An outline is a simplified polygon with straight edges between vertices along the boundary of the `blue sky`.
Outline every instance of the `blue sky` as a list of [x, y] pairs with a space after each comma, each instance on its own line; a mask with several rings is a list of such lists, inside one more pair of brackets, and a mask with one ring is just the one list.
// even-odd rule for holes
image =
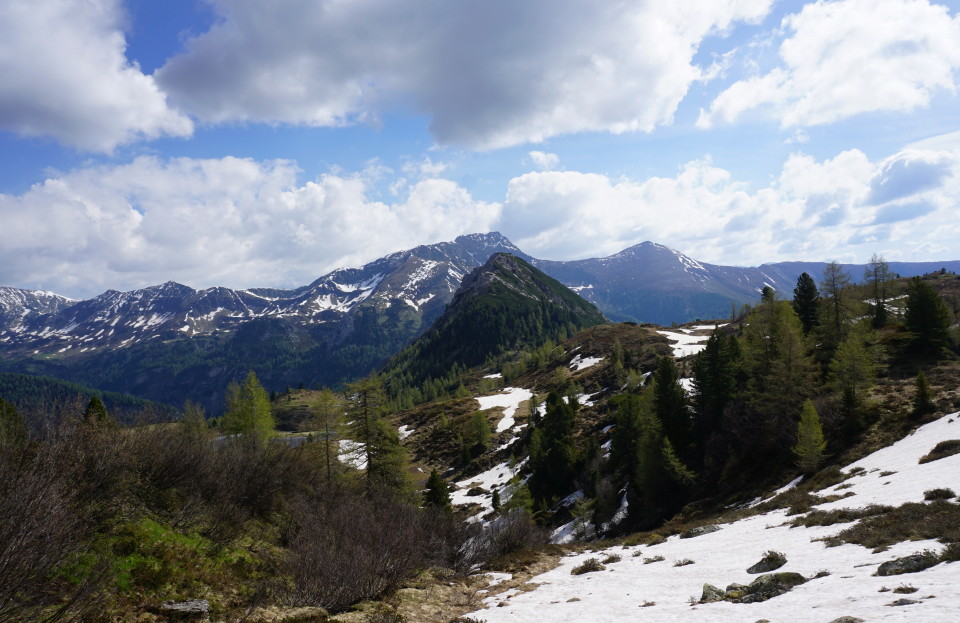
[[532, 255], [555, 260], [603, 256], [648, 239], [670, 246], [704, 262], [741, 265], [787, 260], [866, 261], [875, 252], [891, 260], [960, 259], [960, 5], [927, 0], [719, 1], [592, 3], [584, 0], [460, 1], [201, 0], [9, 0], [0, 7], [0, 273], [0, 284], [86, 297], [108, 288], [131, 289], [173, 279], [195, 287], [299, 286], [337, 266], [354, 266], [396, 250], [479, 231], [499, 230]]

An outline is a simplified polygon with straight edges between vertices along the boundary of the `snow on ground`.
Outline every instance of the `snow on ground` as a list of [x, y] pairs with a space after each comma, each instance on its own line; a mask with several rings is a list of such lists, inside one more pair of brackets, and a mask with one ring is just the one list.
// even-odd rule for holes
[[491, 373], [493, 374], [488, 374], [483, 376], [483, 378], [491, 379], [502, 378], [502, 374], [500, 373]]
[[[492, 595], [484, 600], [485, 609], [468, 615], [491, 623], [592, 622], [599, 623], [639, 620], [651, 623], [700, 622], [741, 623], [766, 619], [774, 623], [828, 623], [845, 615], [873, 622], [960, 621], [960, 562], [942, 563], [920, 572], [889, 577], [873, 576], [881, 563], [928, 549], [939, 551], [943, 546], [935, 541], [902, 542], [879, 554], [853, 543], [831, 548], [816, 540], [839, 532], [851, 524], [791, 528], [783, 509], [722, 525], [719, 531], [684, 540], [675, 535], [658, 545], [609, 548], [601, 551], [567, 555], [558, 568], [530, 579], [534, 591]], [[917, 461], [943, 439], [960, 439], [960, 414], [953, 414], [919, 428], [914, 434], [845, 468], [846, 473], [860, 466], [865, 470], [844, 482], [853, 486], [840, 490], [856, 494], [848, 499], [818, 506], [823, 509], [861, 506], [875, 502], [896, 505], [909, 501], [922, 502], [924, 490], [947, 487], [960, 492], [960, 454], [921, 465]], [[797, 572], [810, 579], [823, 569], [831, 574], [808, 582], [787, 593], [759, 603], [739, 604], [724, 601], [697, 605], [705, 582], [722, 588], [731, 583], [749, 584], [756, 576], [745, 571], [769, 550], [784, 552], [789, 562], [779, 570]], [[590, 558], [603, 559], [613, 553], [622, 560], [607, 563], [604, 571], [571, 576], [571, 569]], [[889, 605], [903, 596], [885, 590], [908, 584], [920, 590], [905, 596], [919, 603], [901, 606]], [[663, 561], [644, 564], [644, 558], [663, 556]], [[673, 566], [682, 559], [691, 559], [695, 564]], [[880, 471], [896, 472], [880, 478]], [[834, 493], [834, 486], [819, 493]]]
[[673, 353], [675, 357], [681, 357], [696, 354], [704, 349], [709, 336], [705, 335], [690, 335], [686, 333], [662, 330], [656, 332], [665, 336], [669, 339], [676, 342], [673, 346]]
[[[507, 502], [512, 494], [511, 488], [506, 486], [510, 481], [521, 469], [525, 462], [524, 460], [513, 466], [508, 462], [503, 462], [490, 469], [475, 476], [455, 483], [456, 489], [450, 492], [451, 503], [456, 506], [479, 504], [483, 510], [471, 517], [469, 521], [478, 521], [484, 515], [492, 511], [492, 494], [494, 489], [499, 489], [502, 503]], [[481, 488], [486, 492], [478, 495], [467, 495], [467, 491], [474, 488]]]
[[359, 470], [366, 469], [366, 465], [365, 444], [347, 439], [341, 439], [339, 442], [339, 453], [338, 457], [341, 463], [345, 464]]
[[582, 357], [579, 353], [570, 361], [569, 368], [575, 371], [580, 371], [604, 361], [602, 357]]
[[503, 417], [498, 423], [496, 429], [496, 433], [504, 432], [514, 426], [515, 422], [514, 417], [519, 406], [522, 402], [530, 399], [533, 395], [530, 390], [519, 388], [508, 387], [498, 394], [490, 396], [475, 397], [480, 405], [480, 410], [485, 410], [500, 407], [504, 409]]
[[678, 382], [688, 394], [692, 394], [694, 390], [694, 384], [693, 386], [694, 378], [679, 378]]
[[412, 434], [416, 430], [408, 425], [401, 425], [398, 429], [398, 434], [401, 441], [404, 440]]

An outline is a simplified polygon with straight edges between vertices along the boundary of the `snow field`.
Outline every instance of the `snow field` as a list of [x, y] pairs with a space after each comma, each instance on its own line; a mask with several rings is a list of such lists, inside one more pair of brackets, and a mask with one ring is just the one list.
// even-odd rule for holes
[[[938, 551], [944, 546], [935, 541], [902, 542], [879, 554], [852, 543], [830, 548], [817, 540], [837, 533], [853, 524], [792, 528], [783, 509], [721, 525], [721, 530], [690, 539], [673, 536], [657, 546], [614, 547], [594, 552], [567, 555], [558, 568], [530, 579], [539, 586], [530, 592], [492, 595], [484, 600], [485, 609], [469, 614], [488, 623], [580, 622], [603, 623], [618, 621], [739, 623], [766, 619], [774, 623], [828, 623], [842, 616], [854, 616], [869, 621], [909, 622], [924, 621], [943, 623], [960, 621], [960, 563], [942, 563], [921, 572], [888, 577], [873, 576], [881, 563], [928, 549]], [[855, 496], [818, 507], [824, 509], [923, 501], [923, 491], [944, 486], [960, 492], [960, 454], [921, 465], [917, 461], [942, 440], [960, 438], [960, 414], [953, 414], [919, 428], [914, 434], [847, 467], [845, 472], [860, 466], [866, 471], [847, 480], [840, 493], [853, 492]], [[749, 604], [722, 602], [698, 604], [704, 582], [723, 588], [731, 583], [749, 584], [756, 576], [745, 572], [770, 549], [784, 553], [789, 561], [780, 571], [797, 572], [809, 578], [824, 570], [831, 575], [810, 580], [787, 593], [764, 602]], [[615, 553], [622, 560], [606, 564], [606, 570], [574, 576], [569, 572], [589, 558], [603, 559]], [[894, 589], [903, 584], [920, 589], [911, 595], [900, 595], [880, 589]], [[888, 605], [904, 596], [919, 602], [903, 606]], [[643, 559], [661, 555], [666, 560], [645, 564]], [[695, 563], [675, 568], [675, 561], [690, 559]], [[897, 472], [880, 478], [879, 471]], [[818, 493], [835, 493], [836, 486]], [[568, 535], [558, 530], [559, 541]], [[780, 490], [797, 485], [796, 480]]]
[[518, 408], [521, 403], [532, 398], [533, 394], [530, 390], [519, 388], [508, 387], [498, 394], [490, 396], [475, 397], [480, 405], [481, 411], [499, 407], [504, 409], [503, 417], [498, 423], [496, 429], [496, 433], [501, 433], [513, 427], [516, 422], [514, 417]]
[[673, 346], [673, 355], [678, 358], [684, 356], [697, 354], [706, 347], [706, 342], [710, 337], [707, 335], [692, 335], [682, 332], [678, 332], [662, 330], [656, 332], [665, 336], [669, 339], [677, 343]]
[[[464, 506], [472, 504], [479, 504], [483, 509], [468, 520], [470, 521], [480, 521], [481, 517], [492, 511], [492, 493], [494, 489], [499, 489], [502, 504], [507, 502], [512, 494], [511, 487], [506, 486], [510, 481], [522, 468], [526, 460], [513, 466], [508, 462], [501, 463], [492, 468], [473, 477], [454, 483], [457, 489], [450, 492], [451, 503], [456, 506]], [[487, 493], [471, 496], [466, 494], [470, 489], [478, 487], [484, 489]]]
[[570, 362], [569, 366], [571, 370], [580, 371], [595, 365], [603, 361], [603, 357], [583, 357], [578, 353]]

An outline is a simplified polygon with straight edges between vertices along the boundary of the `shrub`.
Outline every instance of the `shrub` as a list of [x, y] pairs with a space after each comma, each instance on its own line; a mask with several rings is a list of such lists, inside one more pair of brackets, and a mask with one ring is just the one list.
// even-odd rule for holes
[[960, 453], [960, 440], [946, 440], [940, 442], [926, 455], [919, 459], [920, 464], [927, 463]]
[[610, 564], [618, 562], [622, 559], [618, 554], [609, 554], [603, 559], [602, 564]]
[[956, 497], [956, 494], [950, 488], [936, 488], [924, 492], [924, 499], [928, 501], [941, 500], [947, 500]]
[[656, 555], [658, 556], [648, 557], [643, 559], [643, 563], [645, 564], [649, 564], [662, 561], [666, 559], [662, 556], [660, 555]]
[[883, 513], [867, 518], [831, 537], [824, 539], [828, 546], [834, 546], [843, 543], [855, 543], [875, 550], [909, 540], [937, 539], [945, 543], [953, 543], [960, 542], [960, 505], [945, 501], [938, 500], [928, 503], [908, 503]]
[[685, 559], [680, 559], [674, 562], [673, 567], [680, 567], [695, 564], [695, 561], [688, 558], [683, 558]]
[[603, 571], [605, 567], [597, 558], [589, 558], [581, 564], [575, 567], [571, 571], [571, 575], [579, 575], [591, 572]]
[[867, 517], [871, 517], [893, 511], [892, 507], [880, 505], [871, 505], [866, 507], [853, 509], [845, 508], [827, 511], [821, 510], [813, 510], [803, 517], [794, 518], [791, 522], [791, 527], [829, 526], [839, 523], [847, 523]]

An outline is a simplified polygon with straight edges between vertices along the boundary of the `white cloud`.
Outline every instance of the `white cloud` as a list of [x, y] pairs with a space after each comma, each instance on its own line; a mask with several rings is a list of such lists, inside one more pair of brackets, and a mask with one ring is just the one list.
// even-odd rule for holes
[[[823, 160], [796, 153], [784, 163], [780, 176], [759, 189], [742, 182], [707, 158], [687, 163], [673, 176], [633, 180], [575, 171], [530, 172], [508, 181], [502, 204], [478, 201], [453, 180], [421, 175], [422, 164], [409, 167], [414, 177], [405, 177], [372, 162], [361, 173], [330, 173], [300, 184], [295, 163], [228, 158], [206, 160], [139, 158], [126, 165], [81, 169], [47, 180], [19, 196], [0, 195], [0, 226], [5, 242], [0, 249], [0, 284], [49, 289], [73, 296], [93, 295], [108, 288], [131, 289], [174, 279], [195, 287], [222, 285], [237, 287], [304, 285], [336, 266], [357, 266], [393, 251], [453, 238], [459, 234], [499, 230], [530, 255], [547, 259], [571, 259], [609, 255], [645, 240], [663, 243], [705, 262], [741, 265], [776, 261], [837, 259], [864, 262], [876, 251], [892, 260], [956, 259], [958, 232], [956, 207], [960, 194], [960, 152], [905, 150], [876, 163], [856, 149]], [[395, 193], [389, 203], [371, 198], [390, 187]]]
[[534, 166], [541, 171], [551, 171], [559, 167], [559, 158], [557, 154], [540, 151], [530, 151], [528, 155]]
[[52, 136], [63, 143], [85, 150], [110, 151], [118, 145], [144, 137], [152, 138], [164, 135], [185, 136], [192, 133], [193, 127], [189, 119], [168, 106], [165, 95], [159, 90], [152, 77], [145, 75], [125, 58], [125, 39], [120, 27], [123, 17], [119, 0], [50, 1], [5, 0], [0, 6], [0, 127], [25, 136]]
[[733, 0], [672, 3], [584, 3], [571, 0], [493, 0], [479, 4], [433, 0], [411, 4], [380, 0], [323, 3], [305, 0], [211, 0], [222, 18], [209, 31], [187, 42], [187, 52], [170, 60], [156, 77], [177, 103], [206, 122], [245, 121], [331, 126], [371, 119], [398, 106], [413, 107], [429, 116], [433, 134], [442, 143], [485, 149], [539, 141], [557, 135], [584, 131], [645, 132], [672, 121], [677, 106], [702, 71], [691, 62], [702, 40], [741, 22], [758, 20], [768, 13], [772, 0]]
[[784, 127], [809, 126], [832, 123], [859, 114], [880, 111], [904, 112], [927, 106], [937, 92], [957, 90], [956, 74], [960, 66], [960, 17], [951, 16], [948, 7], [923, 0], [820, 0], [785, 18], [782, 27], [790, 34], [780, 46], [781, 65], [766, 73], [735, 82], [715, 99], [708, 110], [702, 111], [697, 123], [702, 128], [735, 121], [749, 111], [757, 109], [773, 114]]
[[222, 285], [238, 287], [304, 285], [336, 266], [356, 266], [390, 252], [451, 238], [463, 233], [491, 230], [500, 206], [473, 200], [464, 189], [445, 179], [425, 179], [411, 183], [396, 202], [389, 204], [369, 199], [370, 179], [363, 174], [324, 176], [298, 186], [294, 162], [280, 161], [260, 163], [236, 158], [197, 160], [186, 158], [165, 161], [143, 156], [124, 166], [83, 169], [47, 180], [19, 196], [0, 195], [0, 228], [6, 241], [0, 250], [0, 284], [49, 289], [76, 296], [92, 295], [107, 288], [130, 289], [174, 279], [195, 287]]
[[890, 260], [949, 259], [957, 255], [956, 205], [960, 195], [960, 153], [907, 150], [874, 164], [859, 150], [849, 150], [823, 162], [799, 153], [786, 160], [779, 178], [766, 187], [753, 190], [707, 160], [688, 163], [673, 177], [656, 177], [638, 181], [570, 171], [531, 173], [510, 180], [499, 228], [526, 252], [547, 259], [569, 259], [610, 254], [645, 240], [662, 243], [711, 263], [742, 265], [776, 261], [840, 259], [866, 261], [874, 251], [883, 253]]

